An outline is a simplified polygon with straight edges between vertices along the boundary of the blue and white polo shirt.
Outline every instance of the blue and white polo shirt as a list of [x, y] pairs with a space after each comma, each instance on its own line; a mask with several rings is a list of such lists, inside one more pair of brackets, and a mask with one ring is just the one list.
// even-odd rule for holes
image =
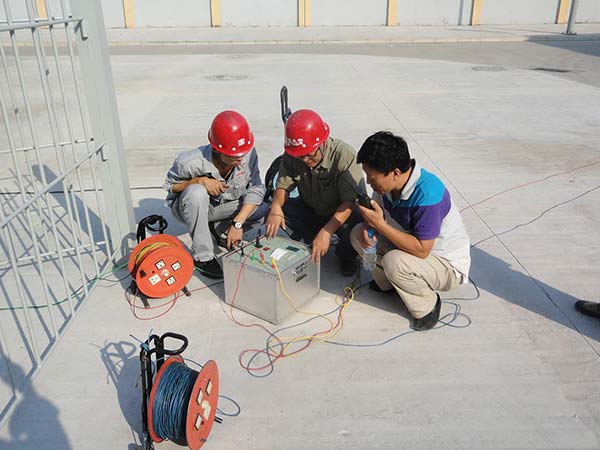
[[435, 240], [431, 254], [448, 260], [459, 276], [462, 283], [467, 283], [470, 266], [470, 240], [459, 212], [453, 203], [449, 192], [441, 180], [435, 175], [421, 168], [416, 161], [413, 170], [399, 198], [394, 201], [390, 193], [383, 195], [374, 192], [373, 198], [383, 209], [388, 223], [400, 230], [413, 235], [420, 240]]

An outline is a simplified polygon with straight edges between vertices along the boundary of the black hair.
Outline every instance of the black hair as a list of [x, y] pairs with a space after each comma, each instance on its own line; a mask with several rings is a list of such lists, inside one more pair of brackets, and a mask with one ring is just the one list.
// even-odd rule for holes
[[357, 163], [364, 164], [386, 176], [397, 167], [403, 174], [411, 168], [412, 163], [407, 143], [403, 138], [388, 131], [380, 131], [368, 137], [362, 145], [357, 155]]

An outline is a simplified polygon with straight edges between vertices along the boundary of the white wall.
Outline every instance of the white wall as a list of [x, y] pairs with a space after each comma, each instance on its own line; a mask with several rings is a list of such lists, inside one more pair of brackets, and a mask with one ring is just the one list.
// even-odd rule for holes
[[[133, 0], [133, 14], [136, 27], [211, 27], [210, 0]], [[298, 26], [298, 0], [221, 0], [221, 24], [228, 27], [261, 26]], [[311, 0], [311, 26], [372, 26], [385, 25], [387, 17], [387, 0]], [[423, 25], [469, 25], [473, 0], [398, 0], [397, 16], [398, 26]], [[481, 25], [555, 23], [559, 0], [483, 0], [480, 19]], [[101, 0], [106, 26], [110, 28], [121, 28], [125, 26], [123, 0]], [[576, 22], [600, 22], [600, 0], [580, 0]], [[27, 19], [25, 0], [8, 0], [14, 19]], [[61, 17], [60, 0], [47, 0], [52, 15]], [[5, 18], [4, 8], [0, 6], [0, 20]], [[76, 0], [64, 0], [67, 5]]]
[[208, 27], [211, 25], [210, 12], [210, 4], [209, 0], [135, 0], [134, 7], [134, 12], [136, 27]]
[[579, 22], [600, 22], [600, 0], [581, 0], [578, 7], [577, 20]]
[[342, 25], [385, 25], [387, 17], [387, 0], [312, 0], [311, 17], [313, 26]]
[[222, 0], [222, 20], [223, 26], [296, 26], [298, 22], [298, 4], [297, 0]]
[[482, 25], [491, 24], [534, 24], [555, 23], [559, 4], [559, 0], [484, 0], [481, 12], [480, 22]]
[[[398, 25], [469, 25], [472, 6], [472, 0], [398, 0]], [[483, 0], [486, 3], [491, 0]]]
[[123, 0], [102, 0], [102, 4], [105, 26], [109, 28], [125, 28], [125, 22], [123, 4]]

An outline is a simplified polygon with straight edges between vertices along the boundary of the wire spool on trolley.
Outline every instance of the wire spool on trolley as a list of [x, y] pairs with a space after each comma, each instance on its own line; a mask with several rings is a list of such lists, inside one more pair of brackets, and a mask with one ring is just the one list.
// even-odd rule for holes
[[[160, 442], [170, 440], [180, 445], [186, 445], [192, 450], [199, 450], [206, 441], [215, 421], [220, 423], [221, 419], [216, 417], [219, 386], [219, 377], [216, 363], [210, 359], [199, 372], [188, 367], [180, 354], [187, 346], [187, 337], [173, 333], [166, 333], [160, 337], [153, 335], [143, 345], [140, 354], [142, 373], [142, 389], [143, 395], [142, 418], [144, 427], [145, 449], [149, 450], [154, 448], [152, 442]], [[164, 340], [168, 337], [184, 341], [182, 347], [177, 350], [164, 350]], [[153, 380], [152, 359], [154, 353], [157, 367], [156, 375]], [[150, 348], [151, 341], [155, 343], [155, 348]]]
[[[138, 245], [133, 249], [128, 262], [128, 269], [132, 277], [136, 289], [148, 298], [161, 298], [169, 296], [181, 290], [188, 296], [189, 292], [185, 286], [191, 278], [194, 270], [193, 259], [185, 249], [181, 241], [174, 236], [161, 233], [166, 227], [166, 222], [162, 216], [149, 216], [141, 221], [138, 227]], [[148, 225], [149, 219], [162, 220], [163, 226], [159, 229], [160, 234], [145, 238], [145, 228], [156, 230]]]

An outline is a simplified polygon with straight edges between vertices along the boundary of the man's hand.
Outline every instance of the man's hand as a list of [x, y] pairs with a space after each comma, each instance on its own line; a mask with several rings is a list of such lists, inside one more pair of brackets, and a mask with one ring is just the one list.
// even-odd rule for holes
[[325, 229], [321, 229], [314, 239], [312, 243], [312, 251], [311, 260], [317, 263], [320, 263], [320, 258], [326, 254], [330, 246], [331, 234], [327, 231]]
[[196, 182], [204, 185], [207, 191], [210, 196], [217, 196], [225, 192], [229, 186], [225, 183], [221, 181], [211, 178], [206, 177], [198, 178]]
[[366, 208], [360, 205], [358, 205], [359, 210], [362, 215], [364, 220], [373, 228], [378, 229], [385, 224], [385, 217], [383, 211], [376, 201], [371, 200], [371, 205], [373, 209]]
[[361, 224], [361, 230], [359, 236], [358, 236], [361, 246], [366, 249], [377, 242], [377, 238], [375, 236], [371, 237], [369, 237], [369, 229], [370, 227], [366, 224]]
[[276, 235], [280, 227], [286, 230], [285, 218], [282, 212], [279, 212], [271, 210], [270, 214], [268, 215], [266, 223], [267, 239], [270, 239]]
[[227, 249], [230, 249], [232, 245], [240, 243], [242, 239], [243, 235], [243, 229], [236, 229], [233, 225], [229, 227], [227, 234], [226, 245]]

